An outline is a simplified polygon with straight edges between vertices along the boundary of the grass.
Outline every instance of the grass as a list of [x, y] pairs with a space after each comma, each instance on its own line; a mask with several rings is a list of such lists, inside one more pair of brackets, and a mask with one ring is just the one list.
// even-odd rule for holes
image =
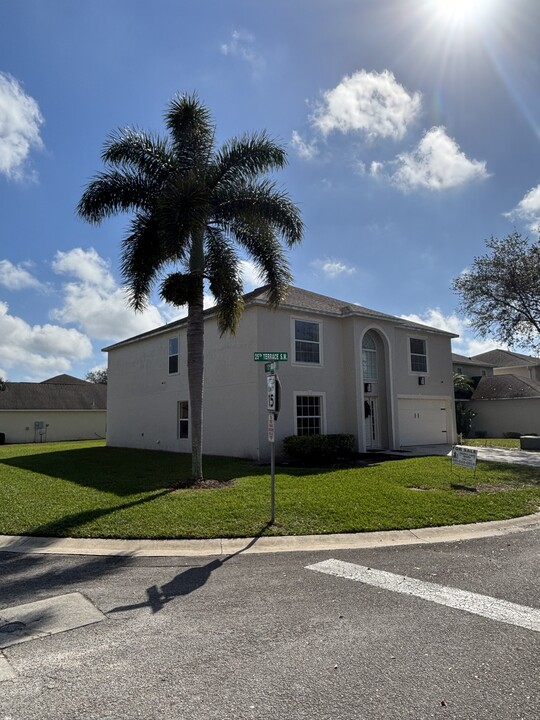
[[520, 449], [520, 438], [465, 438], [463, 444], [476, 447], [495, 447], [511, 449]]
[[476, 472], [452, 466], [448, 457], [425, 457], [381, 462], [365, 467], [341, 469], [276, 469], [276, 526], [268, 527], [270, 500], [269, 468], [238, 459], [205, 457], [205, 474], [218, 486], [211, 489], [172, 488], [190, 473], [190, 456], [171, 453], [108, 448], [100, 441], [82, 442], [0, 446], [0, 534], [48, 536], [130, 538], [198, 538], [264, 535], [295, 535], [399, 529], [473, 522], [515, 517], [536, 511], [540, 506], [540, 479], [536, 468], [479, 462]]

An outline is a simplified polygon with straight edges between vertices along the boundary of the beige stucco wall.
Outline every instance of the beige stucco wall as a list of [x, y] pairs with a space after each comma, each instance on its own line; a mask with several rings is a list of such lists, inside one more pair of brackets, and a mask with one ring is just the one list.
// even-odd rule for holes
[[[54, 442], [62, 441], [105, 438], [107, 415], [106, 410], [59, 411], [0, 411], [0, 432], [5, 433], [5, 443], [12, 443]], [[41, 431], [36, 431], [33, 424], [37, 421], [45, 422], [45, 428]]]
[[487, 432], [487, 437], [502, 437], [505, 432], [516, 432], [522, 434], [536, 433], [540, 435], [540, 398], [523, 398], [521, 399], [477, 400], [468, 402], [466, 407], [477, 413], [472, 422], [472, 433], [479, 431]]
[[[429, 366], [425, 386], [418, 386], [417, 374], [410, 373], [408, 367], [408, 332], [394, 326], [393, 322], [354, 317], [344, 318], [281, 309], [273, 311], [266, 307], [254, 305], [247, 308], [235, 336], [219, 336], [215, 318], [206, 319], [205, 327], [204, 453], [245, 457], [266, 462], [271, 451], [267, 436], [266, 377], [263, 362], [254, 362], [253, 353], [259, 351], [287, 351], [290, 359], [279, 364], [278, 373], [282, 387], [282, 408], [276, 424], [276, 452], [279, 458], [282, 438], [295, 433], [295, 394], [324, 394], [324, 433], [350, 433], [358, 437], [358, 449], [364, 450], [363, 387], [361, 365], [361, 343], [364, 332], [373, 328], [380, 336], [380, 346], [384, 353], [383, 383], [385, 395], [381, 415], [385, 425], [384, 446], [396, 449], [399, 445], [399, 429], [396, 425], [398, 399], [401, 395], [427, 397], [448, 397], [451, 430], [448, 441], [453, 442], [454, 423], [452, 395], [453, 390], [450, 339], [433, 333], [414, 333], [414, 337], [426, 337]], [[109, 351], [108, 417], [107, 442], [111, 445], [190, 452], [191, 440], [177, 440], [176, 414], [178, 401], [188, 400], [186, 329], [182, 327], [124, 345]], [[320, 322], [322, 329], [322, 361], [320, 365], [295, 363], [293, 322], [295, 318]], [[176, 335], [179, 339], [179, 374], [168, 375], [168, 340]]]

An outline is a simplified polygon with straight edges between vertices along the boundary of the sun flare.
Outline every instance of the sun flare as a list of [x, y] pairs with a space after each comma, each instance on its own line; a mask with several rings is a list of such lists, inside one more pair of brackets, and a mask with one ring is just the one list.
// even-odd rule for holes
[[465, 25], [478, 22], [488, 11], [494, 0], [432, 0], [430, 2], [432, 9], [440, 21], [452, 25]]

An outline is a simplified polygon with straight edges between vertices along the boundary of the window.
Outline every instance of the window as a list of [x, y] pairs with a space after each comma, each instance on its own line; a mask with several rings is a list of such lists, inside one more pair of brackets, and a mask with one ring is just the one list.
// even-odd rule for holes
[[179, 367], [179, 342], [178, 337], [174, 337], [169, 339], [168, 346], [168, 351], [169, 355], [168, 360], [168, 370], [169, 374], [173, 374], [178, 373]]
[[411, 369], [412, 372], [416, 372], [427, 373], [427, 361], [426, 340], [415, 338], [410, 338], [410, 347]]
[[362, 343], [362, 359], [363, 377], [364, 381], [377, 380], [377, 355], [375, 342], [371, 334], [367, 333], [364, 337]]
[[296, 363], [301, 363], [320, 364], [320, 324], [317, 322], [313, 322], [298, 320], [294, 320], [294, 328], [295, 346], [294, 355]]
[[322, 395], [296, 395], [296, 421], [297, 435], [317, 435], [322, 434]]
[[177, 439], [185, 439], [189, 437], [189, 406], [187, 401], [181, 401], [177, 403]]

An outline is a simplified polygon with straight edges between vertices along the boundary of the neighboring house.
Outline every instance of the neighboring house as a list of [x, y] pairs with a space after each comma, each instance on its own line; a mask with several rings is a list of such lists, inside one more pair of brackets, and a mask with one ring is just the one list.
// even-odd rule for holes
[[25, 443], [105, 438], [106, 428], [106, 402], [107, 386], [90, 383], [68, 375], [60, 375], [40, 383], [24, 382], [5, 382], [5, 389], [0, 392], [0, 438], [7, 443]]
[[456, 399], [467, 403], [467, 408], [476, 414], [472, 421], [472, 433], [490, 437], [501, 437], [508, 433], [517, 434], [540, 433], [540, 359], [501, 349], [497, 349], [468, 358], [453, 355], [454, 371], [458, 372], [461, 367], [463, 373], [474, 380], [475, 389], [465, 399], [462, 394], [456, 394]]
[[[220, 337], [214, 308], [205, 313], [204, 453], [264, 460], [270, 455], [267, 434], [267, 384], [264, 362], [254, 362], [254, 352], [288, 352], [288, 362], [279, 362], [278, 373], [281, 383], [281, 409], [276, 426], [277, 454], [282, 440], [287, 435], [353, 433], [359, 451], [407, 446], [452, 443], [455, 439], [455, 424], [450, 340], [455, 335], [294, 287], [276, 311], [267, 305], [267, 288], [261, 288], [245, 296], [245, 308], [237, 333]], [[108, 416], [107, 439], [108, 445], [190, 452], [189, 401], [187, 372], [186, 319], [180, 320], [108, 347]]]

